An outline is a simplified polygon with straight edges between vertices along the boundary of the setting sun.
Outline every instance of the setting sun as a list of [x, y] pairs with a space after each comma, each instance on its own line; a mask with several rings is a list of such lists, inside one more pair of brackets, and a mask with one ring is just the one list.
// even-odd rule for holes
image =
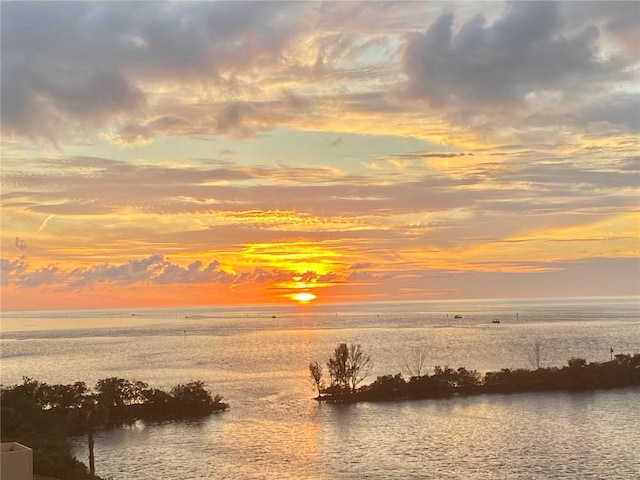
[[300, 293], [296, 293], [291, 295], [291, 298], [296, 301], [300, 303], [304, 304], [308, 303], [317, 298], [318, 297], [314, 294], [309, 292], [304, 292]]

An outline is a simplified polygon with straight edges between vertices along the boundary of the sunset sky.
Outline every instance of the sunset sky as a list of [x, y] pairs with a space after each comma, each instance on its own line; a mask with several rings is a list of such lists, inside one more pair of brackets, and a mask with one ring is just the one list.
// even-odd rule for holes
[[161, 306], [281, 304], [392, 300], [634, 295], [640, 294], [640, 7], [639, 2], [166, 2], [1, 2], [2, 176], [1, 206], [2, 310]]

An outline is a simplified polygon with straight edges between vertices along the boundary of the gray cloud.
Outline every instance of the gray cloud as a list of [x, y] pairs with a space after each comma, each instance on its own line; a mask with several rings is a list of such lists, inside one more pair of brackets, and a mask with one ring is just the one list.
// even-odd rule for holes
[[123, 112], [133, 113], [145, 104], [146, 96], [136, 83], [147, 81], [196, 80], [216, 83], [226, 75], [249, 68], [260, 62], [275, 61], [286, 44], [296, 35], [300, 26], [282, 11], [294, 14], [304, 4], [259, 2], [11, 2], [3, 5], [2, 24], [2, 126], [8, 133], [52, 139], [70, 122], [90, 121], [101, 124]]
[[[101, 264], [85, 268], [81, 267], [66, 271], [55, 265], [51, 265], [35, 270], [29, 270], [25, 256], [12, 262], [6, 259], [0, 259], [2, 285], [14, 285], [21, 288], [33, 288], [52, 285], [70, 289], [90, 288], [105, 284], [124, 286], [139, 284], [208, 284], [237, 285], [247, 283], [261, 283], [269, 281], [280, 281], [291, 280], [295, 273], [275, 269], [270, 271], [258, 268], [252, 271], [231, 274], [219, 268], [220, 264], [216, 261], [211, 262], [205, 266], [202, 261], [197, 260], [184, 267], [174, 263], [162, 254], [155, 254], [144, 258], [132, 260], [119, 264]], [[318, 276], [314, 272], [306, 272], [305, 277], [310, 281]]]
[[263, 283], [271, 281], [284, 281], [291, 280], [293, 276], [291, 272], [287, 272], [275, 269], [270, 270], [266, 270], [260, 267], [258, 267], [252, 271], [241, 273], [237, 275], [236, 283]]
[[246, 120], [247, 116], [251, 115], [253, 110], [252, 106], [246, 102], [235, 102], [224, 107], [219, 111], [216, 117], [216, 131], [220, 133], [230, 133], [235, 136], [242, 137], [246, 136], [252, 132], [252, 129], [246, 125]]
[[[444, 3], [455, 13], [439, 14], [443, 4], [432, 2], [110, 2], [8, 2], [2, 6], [2, 127], [6, 135], [54, 141], [68, 133], [107, 129], [109, 139], [118, 143], [146, 143], [158, 135], [226, 135], [240, 139], [279, 125], [326, 123], [327, 115], [335, 115], [335, 106], [353, 114], [414, 113], [421, 107], [396, 96], [402, 67], [408, 79], [404, 93], [446, 109], [443, 114], [455, 124], [481, 114], [502, 112], [512, 121], [522, 113], [515, 110], [536, 101], [536, 95], [554, 95], [553, 112], [543, 104], [526, 113], [548, 112], [554, 123], [582, 124], [592, 118], [634, 128], [639, 118], [621, 105], [615, 107], [582, 105], [580, 119], [563, 99], [583, 93], [603, 95], [609, 81], [634, 81], [632, 69], [640, 56], [636, 2], [514, 2], [491, 24], [477, 11], [484, 11], [491, 19], [495, 4], [467, 2]], [[261, 100], [262, 84], [284, 85], [282, 99]], [[302, 62], [295, 56], [301, 35], [317, 62]], [[203, 89], [217, 94], [200, 102], [184, 101], [193, 92]], [[154, 85], [175, 87], [174, 93], [158, 94]], [[404, 35], [407, 40], [403, 61], [398, 62]], [[604, 42], [620, 47], [613, 53], [605, 49]], [[259, 72], [259, 82], [241, 74]], [[410, 34], [430, 24], [424, 34]], [[334, 88], [343, 82], [348, 88]]]
[[33, 137], [38, 136], [53, 140], [61, 126], [67, 126], [72, 122], [88, 122], [92, 125], [100, 125], [108, 119], [121, 113], [135, 111], [144, 105], [145, 99], [143, 92], [130, 83], [117, 70], [110, 70], [100, 66], [82, 65], [57, 65], [54, 60], [44, 59], [39, 63], [21, 59], [14, 64], [3, 57], [2, 68], [2, 126], [11, 132]]
[[28, 247], [26, 241], [23, 239], [18, 238], [20, 237], [15, 237], [15, 241], [14, 243], [17, 249], [21, 251], [23, 251], [27, 249]]
[[489, 24], [481, 14], [454, 29], [454, 13], [444, 13], [430, 25], [426, 32], [411, 39], [405, 52], [404, 65], [409, 80], [408, 94], [425, 99], [435, 106], [452, 105], [478, 113], [484, 108], [494, 109], [500, 105], [513, 106], [526, 104], [528, 94], [546, 92], [560, 92], [567, 95], [590, 90], [597, 85], [610, 81], [631, 78], [624, 70], [630, 65], [616, 56], [604, 57], [597, 43], [599, 32], [596, 26], [588, 25], [576, 32], [562, 31], [563, 19], [560, 14], [558, 2], [510, 2], [503, 16]]
[[595, 23], [601, 26], [602, 30], [615, 45], [621, 51], [633, 59], [640, 60], [640, 30], [637, 25], [640, 18], [640, 3], [633, 1], [591, 1], [587, 2], [557, 2], [567, 25], [573, 28]]
[[582, 118], [585, 124], [593, 122], [605, 122], [626, 127], [631, 131], [636, 132], [640, 132], [640, 95], [623, 95], [619, 94], [610, 97], [602, 101], [595, 102], [584, 109], [582, 113]]
[[89, 285], [102, 282], [124, 285], [148, 281], [162, 274], [170, 264], [162, 255], [156, 254], [139, 260], [132, 260], [120, 265], [114, 265], [102, 264], [86, 269], [78, 268], [73, 270], [69, 275], [71, 281], [71, 285], [76, 287]]
[[374, 267], [374, 264], [368, 263], [357, 263], [352, 265], [348, 268], [356, 270], [371, 268]]
[[234, 281], [234, 276], [218, 269], [220, 262], [214, 261], [205, 266], [199, 260], [191, 263], [185, 268], [178, 265], [167, 262], [164, 263], [162, 271], [152, 279], [153, 283], [163, 284], [180, 283], [218, 283], [229, 284]]
[[0, 268], [1, 282], [2, 286], [13, 285], [26, 288], [39, 287], [44, 285], [59, 284], [64, 281], [65, 274], [56, 265], [51, 265], [29, 272], [27, 258], [24, 255], [13, 261], [5, 259], [0, 259]]
[[18, 259], [11, 261], [7, 259], [1, 258], [0, 261], [0, 279], [1, 285], [7, 285], [17, 279], [24, 275], [27, 269], [26, 257], [24, 255]]

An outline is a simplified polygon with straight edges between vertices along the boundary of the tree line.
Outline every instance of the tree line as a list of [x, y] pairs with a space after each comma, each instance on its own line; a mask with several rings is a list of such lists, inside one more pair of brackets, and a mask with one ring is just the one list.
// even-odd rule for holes
[[[504, 368], [497, 372], [488, 372], [484, 375], [464, 367], [455, 368], [435, 366], [431, 375], [424, 373], [425, 354], [424, 350], [412, 352], [405, 362], [410, 375], [407, 379], [401, 374], [378, 376], [371, 384], [359, 386], [369, 373], [372, 367], [371, 357], [363, 351], [360, 345], [340, 343], [324, 366], [316, 361], [309, 364], [310, 377], [317, 392], [317, 401], [346, 402], [433, 398], [464, 394], [532, 392], [548, 391], [606, 389], [640, 385], [640, 354], [618, 354], [609, 362], [589, 362], [580, 358], [571, 358], [565, 366], [543, 368], [538, 361], [533, 370]], [[325, 377], [325, 371], [329, 376], [327, 384]]]
[[[202, 416], [229, 408], [220, 395], [213, 396], [206, 390], [204, 381], [197, 381], [176, 385], [168, 391], [151, 387], [144, 382], [112, 377], [99, 380], [92, 390], [82, 381], [71, 384], [49, 384], [25, 377], [22, 383], [0, 390], [1, 419], [0, 434], [2, 441], [16, 441], [28, 445], [33, 451], [34, 472], [63, 479], [79, 480], [99, 478], [94, 476], [93, 435], [96, 430], [141, 419], [148, 421], [177, 420]], [[71, 455], [68, 436], [86, 433], [89, 446], [89, 469]]]

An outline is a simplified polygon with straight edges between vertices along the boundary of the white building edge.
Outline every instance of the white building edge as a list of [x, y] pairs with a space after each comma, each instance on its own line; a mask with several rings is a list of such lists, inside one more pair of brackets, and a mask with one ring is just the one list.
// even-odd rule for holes
[[0, 479], [5, 480], [33, 480], [33, 450], [17, 442], [0, 443], [1, 448], [0, 453]]

